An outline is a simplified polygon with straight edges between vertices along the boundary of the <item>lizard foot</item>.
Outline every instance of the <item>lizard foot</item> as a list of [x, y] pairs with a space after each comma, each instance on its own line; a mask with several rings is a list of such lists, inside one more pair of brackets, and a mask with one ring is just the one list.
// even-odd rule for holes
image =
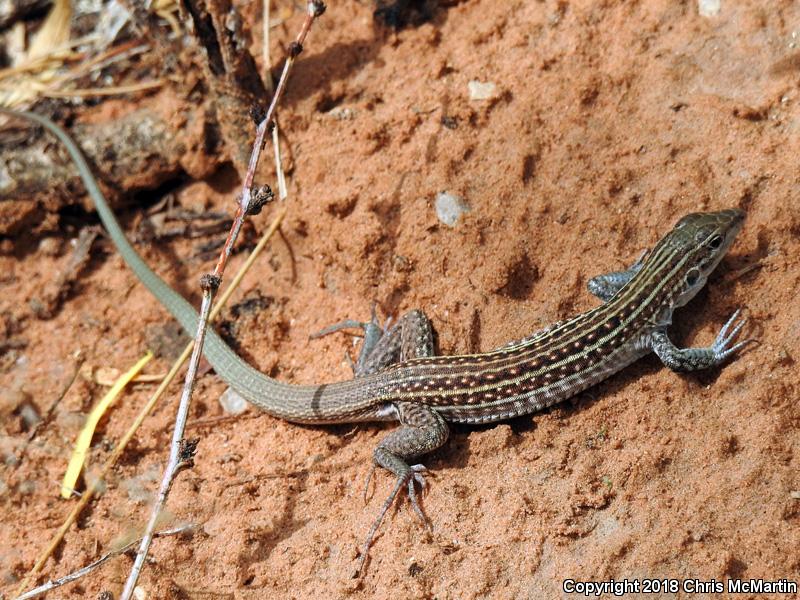
[[713, 354], [715, 364], [720, 364], [731, 355], [746, 345], [758, 342], [753, 338], [748, 338], [731, 345], [747, 322], [747, 318], [739, 319], [742, 309], [737, 309], [721, 329], [710, 349]]
[[[363, 546], [357, 569], [353, 577], [355, 578], [360, 576], [367, 558], [369, 549], [386, 514], [403, 488], [407, 487], [409, 499], [416, 514], [428, 530], [432, 529], [430, 522], [425, 515], [418, 502], [415, 484], [419, 484], [421, 490], [425, 491], [426, 483], [422, 472], [427, 470], [423, 464], [409, 465], [408, 470], [398, 475], [393, 489], [383, 504], [377, 518], [373, 523], [368, 533]], [[373, 473], [374, 467], [367, 479], [367, 486]], [[365, 489], [365, 501], [366, 499], [366, 487]]]
[[346, 329], [361, 329], [363, 333], [363, 342], [356, 362], [354, 362], [349, 353], [345, 353], [345, 357], [356, 378], [369, 372], [369, 360], [373, 351], [390, 328], [391, 316], [386, 321], [382, 327], [377, 316], [377, 303], [373, 302], [371, 310], [371, 317], [369, 321], [364, 322], [348, 319], [338, 322], [310, 335], [308, 339], [316, 339]]

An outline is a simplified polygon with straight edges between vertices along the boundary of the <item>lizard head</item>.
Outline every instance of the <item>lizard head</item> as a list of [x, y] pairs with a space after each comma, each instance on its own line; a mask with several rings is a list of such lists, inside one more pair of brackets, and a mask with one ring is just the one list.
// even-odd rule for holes
[[654, 259], [657, 253], [672, 264], [671, 275], [676, 293], [673, 299], [673, 306], [682, 306], [695, 296], [705, 283], [709, 275], [713, 271], [730, 248], [744, 221], [745, 213], [739, 209], [728, 209], [717, 212], [701, 213], [692, 213], [680, 219], [673, 229], [650, 254]]

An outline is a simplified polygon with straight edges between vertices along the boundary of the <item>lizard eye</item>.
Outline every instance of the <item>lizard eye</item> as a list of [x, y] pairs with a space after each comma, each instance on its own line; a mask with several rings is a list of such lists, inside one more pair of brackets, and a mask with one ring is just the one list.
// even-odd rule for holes
[[695, 285], [699, 279], [700, 273], [698, 269], [694, 268], [687, 272], [685, 278], [687, 285], [691, 287]]
[[720, 235], [715, 235], [709, 242], [709, 246], [713, 249], [717, 249], [721, 246], [723, 239], [724, 238]]

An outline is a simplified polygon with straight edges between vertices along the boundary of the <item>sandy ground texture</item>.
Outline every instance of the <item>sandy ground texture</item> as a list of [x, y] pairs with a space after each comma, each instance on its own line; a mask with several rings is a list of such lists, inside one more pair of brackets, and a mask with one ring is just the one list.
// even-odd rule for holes
[[[649, 356], [589, 391], [542, 413], [489, 427], [453, 427], [450, 442], [423, 460], [432, 473], [423, 503], [434, 530], [423, 531], [405, 498], [387, 515], [362, 580], [352, 579], [360, 545], [393, 482], [377, 472], [365, 506], [362, 496], [374, 446], [394, 425], [295, 426], [251, 410], [227, 419], [218, 401], [225, 387], [211, 371], [200, 377], [187, 435], [200, 439], [195, 467], [180, 474], [168, 504], [172, 523], [197, 523], [195, 535], [156, 540], [140, 584], [146, 598], [562, 598], [562, 579], [800, 579], [800, 448], [797, 362], [800, 358], [800, 141], [800, 3], [721, 0], [718, 13], [701, 16], [697, 2], [495, 1], [470, 0], [444, 8], [428, 23], [394, 33], [374, 26], [369, 2], [333, 2], [312, 31], [280, 115], [292, 162], [289, 216], [279, 238], [239, 291], [223, 325], [247, 360], [282, 381], [308, 383], [347, 378], [352, 338], [342, 334], [309, 342], [308, 335], [344, 317], [366, 319], [374, 299], [385, 317], [421, 306], [432, 319], [443, 355], [487, 350], [597, 304], [584, 288], [589, 277], [629, 265], [687, 212], [735, 206], [747, 211], [746, 225], [704, 292], [676, 315], [673, 336], [680, 345], [707, 345], [734, 309], [743, 307], [750, 319], [747, 332], [761, 341], [722, 369], [680, 377]], [[28, 343], [2, 364], [3, 456], [19, 452], [27, 435], [20, 403], [46, 413], [77, 369], [128, 369], [168, 318], [105, 242], [95, 251], [82, 280], [51, 320], [35, 319], [29, 307], [68, 258], [68, 239], [55, 237], [23, 249], [4, 243], [0, 304], [6, 329]], [[8, 598], [69, 511], [71, 503], [56, 497], [69, 452], [84, 416], [105, 389], [80, 375], [15, 465], [5, 466], [0, 481], [0, 589]], [[141, 527], [166, 454], [178, 385], [143, 428], [107, 485], [44, 568], [45, 577], [60, 576], [89, 562]], [[197, 299], [196, 280], [213, 262], [194, 258], [196, 242], [168, 240], [139, 246], [148, 261], [179, 289]], [[101, 424], [90, 453], [88, 472], [95, 472], [153, 388], [135, 385]], [[175, 195], [184, 207], [229, 210], [237, 185], [223, 173], [214, 180], [186, 184]], [[95, 598], [104, 589], [118, 594], [132, 560], [122, 557], [50, 597]], [[439, 222], [433, 205], [440, 191], [461, 196], [471, 209], [452, 228]], [[299, 13], [275, 33], [274, 51], [292, 39], [302, 17]], [[471, 99], [469, 82], [491, 83], [488, 99]], [[122, 219], [132, 229], [142, 210], [131, 206]], [[256, 231], [269, 224], [269, 210], [253, 220]], [[163, 373], [169, 362], [159, 359], [146, 370]]]

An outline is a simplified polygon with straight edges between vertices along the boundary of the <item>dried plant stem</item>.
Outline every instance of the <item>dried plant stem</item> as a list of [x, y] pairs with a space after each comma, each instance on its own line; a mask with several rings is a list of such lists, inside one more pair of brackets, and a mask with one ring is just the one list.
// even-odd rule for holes
[[160, 88], [165, 84], [165, 80], [157, 80], [153, 81], [147, 81], [134, 84], [100, 88], [87, 88], [67, 90], [56, 90], [44, 91], [40, 94], [44, 97], [57, 98], [88, 97], [97, 97], [104, 96], [123, 95]]
[[278, 196], [280, 200], [285, 200], [288, 196], [286, 182], [282, 166], [279, 136], [277, 121], [272, 133], [275, 163], [276, 167], [276, 177], [278, 189]]
[[[86, 506], [94, 496], [106, 475], [113, 467], [138, 429], [176, 376], [189, 356], [194, 346], [193, 339], [182, 352], [147, 403], [141, 410], [99, 471], [82, 495], [33, 567], [23, 580], [15, 595], [19, 596], [43, 567], [45, 563], [61, 542], [64, 536]], [[219, 313], [280, 225], [286, 214], [286, 208], [282, 207], [265, 233], [213, 308], [210, 318], [213, 320]]]
[[242, 206], [247, 207], [250, 203], [250, 191], [253, 185], [253, 180], [264, 142], [266, 132], [272, 120], [277, 104], [285, 89], [289, 74], [295, 59], [302, 51], [304, 42], [309, 30], [315, 19], [323, 14], [325, 9], [324, 3], [319, 0], [309, 0], [306, 17], [296, 38], [289, 48], [289, 53], [265, 118], [258, 124], [255, 141], [243, 187], [243, 191], [240, 201], [240, 211]]
[[186, 444], [183, 438], [191, 397], [202, 352], [213, 297], [220, 281], [206, 274], [202, 282], [203, 294], [199, 321], [194, 344], [176, 417], [170, 449], [169, 459], [163, 475], [157, 498], [154, 504], [132, 568], [121, 595], [121, 600], [130, 600], [153, 538], [157, 521], [170, 490], [176, 474], [182, 468], [192, 464], [195, 444]]
[[289, 53], [282, 74], [266, 115], [258, 127], [239, 202], [230, 231], [212, 274], [204, 276], [201, 281], [203, 296], [194, 347], [187, 372], [175, 423], [168, 462], [161, 483], [158, 496], [155, 502], [132, 568], [121, 595], [121, 600], [130, 600], [152, 540], [156, 523], [178, 470], [193, 463], [194, 444], [186, 442], [183, 437], [190, 401], [207, 327], [208, 317], [214, 295], [221, 282], [230, 253], [243, 224], [245, 217], [251, 209], [254, 177], [264, 142], [265, 134], [273, 118], [277, 104], [285, 89], [292, 63], [302, 50], [302, 45], [314, 20], [324, 12], [326, 6], [319, 0], [309, 0], [307, 7], [307, 13], [297, 38], [290, 46]]
[[[265, 87], [270, 94], [274, 94], [274, 84], [270, 67], [271, 63], [270, 54], [270, 0], [264, 0], [263, 7], [263, 27], [262, 60], [264, 71], [264, 75]], [[280, 200], [285, 200], [288, 195], [285, 178], [282, 166], [279, 135], [279, 125], [276, 114], [274, 118], [274, 127], [272, 131], [272, 142], [274, 150], [274, 154], [278, 192], [278, 196]]]

